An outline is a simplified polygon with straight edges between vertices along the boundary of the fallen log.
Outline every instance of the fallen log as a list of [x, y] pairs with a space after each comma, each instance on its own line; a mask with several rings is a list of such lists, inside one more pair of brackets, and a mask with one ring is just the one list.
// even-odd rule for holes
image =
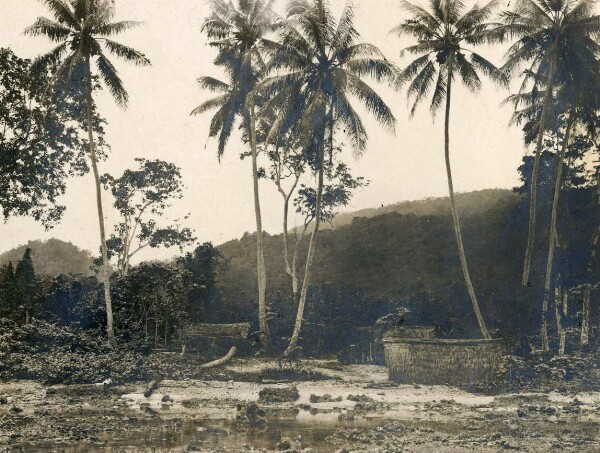
[[143, 393], [144, 397], [148, 398], [158, 389], [159, 385], [159, 381], [156, 381], [154, 380], [150, 382], [147, 388]]
[[232, 346], [226, 355], [221, 358], [207, 363], [200, 366], [199, 368], [202, 369], [206, 369], [216, 367], [226, 363], [227, 362], [236, 354], [237, 350], [236, 346]]

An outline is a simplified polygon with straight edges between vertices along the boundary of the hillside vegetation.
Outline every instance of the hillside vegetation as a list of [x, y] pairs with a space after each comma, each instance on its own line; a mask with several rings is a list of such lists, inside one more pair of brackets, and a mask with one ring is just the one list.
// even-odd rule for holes
[[[450, 206], [448, 197], [432, 197], [420, 200], [404, 201], [374, 208], [368, 208], [350, 212], [340, 213], [329, 223], [322, 225], [322, 229], [329, 229], [350, 224], [356, 218], [370, 218], [385, 214], [394, 213], [407, 215], [412, 214], [419, 216], [430, 216], [451, 215]], [[483, 190], [456, 194], [456, 201], [462, 215], [468, 215], [482, 211], [495, 204], [503, 204], [507, 207], [516, 205], [520, 199], [519, 195], [510, 190], [502, 189], [485, 189]]]
[[[399, 307], [410, 307], [413, 311], [413, 323], [443, 326], [451, 335], [476, 335], [476, 325], [464, 287], [449, 209], [444, 207], [444, 199], [432, 199], [418, 202], [401, 203], [385, 208], [357, 212], [373, 217], [354, 217], [351, 223], [321, 232], [314, 264], [313, 286], [309, 312], [316, 319], [337, 312], [348, 327], [373, 326], [377, 318], [388, 314]], [[514, 330], [518, 324], [532, 318], [535, 305], [530, 302], [533, 296], [519, 286], [519, 275], [522, 258], [520, 254], [526, 237], [523, 222], [517, 221], [520, 196], [507, 190], [490, 190], [460, 195], [458, 204], [462, 214], [466, 252], [471, 263], [474, 283], [481, 296], [483, 310], [492, 328]], [[254, 235], [247, 234], [242, 238], [222, 244], [219, 249], [228, 261], [227, 270], [219, 275], [218, 284], [223, 304], [230, 307], [231, 318], [253, 318], [256, 289], [255, 269], [256, 249]], [[268, 300], [272, 301], [271, 317], [283, 320], [295, 312], [289, 301], [291, 288], [283, 263], [282, 235], [265, 235], [265, 257], [268, 280]], [[537, 253], [535, 270], [540, 273], [543, 263], [543, 254]], [[299, 256], [305, 256], [308, 241], [305, 237]], [[403, 212], [388, 212], [396, 208]]]
[[15, 265], [22, 257], [27, 248], [31, 248], [33, 263], [37, 274], [53, 277], [60, 274], [88, 276], [95, 275], [91, 268], [93, 260], [91, 253], [87, 250], [83, 250], [71, 243], [55, 239], [50, 239], [46, 241], [35, 240], [12, 249], [0, 255], [0, 265], [4, 265], [11, 262]]

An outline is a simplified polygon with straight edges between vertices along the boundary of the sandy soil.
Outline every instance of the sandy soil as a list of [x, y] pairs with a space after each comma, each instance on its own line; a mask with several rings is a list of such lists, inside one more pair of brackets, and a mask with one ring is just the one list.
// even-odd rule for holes
[[[219, 380], [164, 381], [148, 399], [142, 395], [148, 383], [113, 387], [98, 385], [57, 386], [47, 387], [31, 382], [0, 383], [0, 452], [78, 452], [165, 451], [180, 452], [237, 451], [372, 452], [496, 452], [508, 450], [523, 452], [600, 452], [600, 394], [529, 393], [525, 394], [479, 395], [443, 386], [411, 386], [388, 383], [385, 367], [367, 366], [343, 366], [330, 362], [316, 362], [311, 365], [332, 379], [313, 382], [261, 383], [239, 380], [240, 372], [252, 374], [271, 364], [254, 360], [237, 360], [222, 370]], [[258, 395], [265, 388], [288, 388], [297, 387], [299, 397], [296, 401], [263, 402]], [[232, 371], [236, 371], [236, 381], [226, 379]]]

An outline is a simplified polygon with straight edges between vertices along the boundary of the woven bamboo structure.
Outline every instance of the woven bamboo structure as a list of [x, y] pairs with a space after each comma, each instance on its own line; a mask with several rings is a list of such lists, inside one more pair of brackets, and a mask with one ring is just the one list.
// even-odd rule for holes
[[502, 345], [501, 340], [490, 340], [432, 339], [402, 338], [394, 336], [388, 336], [383, 339], [386, 363], [389, 370], [389, 379], [396, 382], [414, 384], [437, 385], [464, 385], [468, 384], [492, 382], [496, 381], [502, 358]]
[[397, 338], [406, 338], [425, 339], [434, 338], [436, 328], [432, 326], [402, 326], [387, 331], [383, 337], [383, 340]]
[[245, 339], [249, 336], [251, 326], [250, 323], [236, 323], [234, 324], [192, 324], [187, 327], [185, 333], [188, 338], [220, 338]]

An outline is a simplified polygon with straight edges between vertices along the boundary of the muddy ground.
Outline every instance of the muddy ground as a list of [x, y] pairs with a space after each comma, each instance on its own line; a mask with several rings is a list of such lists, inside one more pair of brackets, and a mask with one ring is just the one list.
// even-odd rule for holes
[[510, 450], [521, 452], [600, 452], [600, 393], [567, 394], [558, 392], [491, 395], [474, 394], [443, 386], [398, 385], [388, 382], [385, 367], [360, 365], [348, 366], [326, 361], [314, 362], [311, 368], [326, 376], [326, 380], [295, 382], [257, 382], [256, 376], [263, 368], [275, 365], [255, 360], [237, 360], [206, 380], [163, 381], [150, 397], [143, 396], [148, 383], [117, 386], [105, 385], [47, 386], [31, 382], [0, 383], [0, 452], [213, 452], [291, 451], [302, 452], [497, 452]]

